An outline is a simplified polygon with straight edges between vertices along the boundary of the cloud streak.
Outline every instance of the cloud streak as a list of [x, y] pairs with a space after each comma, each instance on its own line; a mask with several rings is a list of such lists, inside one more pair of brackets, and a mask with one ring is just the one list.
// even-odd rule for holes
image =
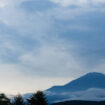
[[75, 100], [83, 100], [87, 101], [85, 100], [90, 101], [104, 101], [105, 97], [104, 93], [105, 95], [105, 90], [104, 89], [90, 88], [90, 89], [83, 91], [72, 92], [66, 93], [57, 94], [55, 93], [47, 93], [47, 98], [48, 96], [49, 101], [53, 103], [53, 102], [57, 103], [55, 102], [61, 102], [62, 100], [62, 102], [66, 101]]
[[92, 1], [88, 0], [50, 0], [52, 1], [59, 4], [63, 6], [67, 6], [74, 5], [85, 7], [83, 6], [89, 6], [93, 5], [97, 6], [101, 4], [105, 3], [105, 0], [90, 0]]

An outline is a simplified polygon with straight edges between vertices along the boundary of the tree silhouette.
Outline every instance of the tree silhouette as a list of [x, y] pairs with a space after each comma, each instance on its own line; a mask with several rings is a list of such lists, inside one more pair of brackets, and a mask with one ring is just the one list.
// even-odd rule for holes
[[30, 99], [27, 99], [29, 105], [47, 105], [47, 101], [43, 92], [41, 91], [36, 92], [38, 93], [34, 93]]
[[6, 96], [5, 94], [0, 94], [0, 105], [10, 105], [10, 101]]
[[25, 105], [25, 103], [23, 97], [20, 95], [16, 95], [18, 96], [15, 96], [13, 101], [12, 104], [13, 105]]

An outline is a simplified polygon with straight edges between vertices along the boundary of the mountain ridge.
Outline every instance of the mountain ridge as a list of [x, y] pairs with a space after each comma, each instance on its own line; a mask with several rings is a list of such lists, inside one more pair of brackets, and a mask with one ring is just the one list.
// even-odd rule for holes
[[45, 93], [48, 99], [49, 103], [58, 102], [66, 100], [85, 100], [98, 101], [96, 100], [100, 101], [105, 100], [105, 74], [100, 73], [96, 72], [92, 72], [87, 74], [86, 74], [66, 84], [61, 86], [55, 86], [50, 88], [46, 90], [45, 89]]
[[100, 88], [105, 89], [105, 74], [100, 73], [96, 72], [92, 72], [87, 74], [83, 76], [81, 76], [81, 77], [74, 80], [64, 85], [60, 86], [54, 86], [46, 90], [46, 91], [59, 92], [57, 93], [64, 91], [65, 89], [66, 92], [71, 91], [77, 91], [86, 90], [90, 88]]

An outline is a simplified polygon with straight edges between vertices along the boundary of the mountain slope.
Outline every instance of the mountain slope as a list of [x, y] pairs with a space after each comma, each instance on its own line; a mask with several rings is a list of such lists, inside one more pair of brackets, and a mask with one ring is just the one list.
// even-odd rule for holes
[[63, 86], [55, 86], [47, 90], [48, 91], [57, 93], [61, 92], [59, 93], [64, 92], [69, 92], [73, 91], [71, 92], [76, 91], [82, 91], [86, 90], [90, 88], [96, 88], [105, 89], [105, 75], [104, 74], [93, 72], [95, 73], [90, 73], [83, 76], [78, 79], [75, 80]]
[[100, 73], [92, 72], [94, 73], [89, 73], [75, 80], [74, 80], [63, 86], [55, 86], [51, 88], [46, 90], [45, 92], [47, 96], [49, 102], [54, 103], [52, 102], [57, 102], [69, 100], [84, 100], [99, 101], [105, 100], [105, 75]]

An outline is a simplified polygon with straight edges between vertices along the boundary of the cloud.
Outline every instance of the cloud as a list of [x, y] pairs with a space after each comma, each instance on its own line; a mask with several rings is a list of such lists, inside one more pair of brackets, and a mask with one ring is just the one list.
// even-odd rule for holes
[[53, 2], [61, 4], [63, 6], [78, 5], [80, 5], [87, 4], [87, 0], [52, 0]]
[[83, 91], [74, 92], [66, 93], [57, 94], [55, 93], [48, 93], [47, 95], [50, 102], [61, 102], [62, 100], [62, 102], [66, 101], [75, 100], [83, 100], [87, 101], [85, 100], [90, 101], [104, 101], [105, 97], [105, 90], [103, 89], [94, 88], [90, 88], [90, 89]]
[[[52, 45], [47, 43], [48, 44], [43, 43], [43, 46], [42, 46], [31, 52], [24, 53], [20, 58], [19, 57], [21, 63], [30, 70], [26, 70], [27, 74], [31, 74], [33, 71], [33, 75], [37, 75], [52, 77], [64, 76], [67, 77], [67, 73], [68, 73], [68, 77], [71, 72], [72, 72], [73, 75], [76, 71], [81, 70], [79, 71], [83, 70], [83, 65], [81, 64], [82, 60], [82, 58], [80, 63], [80, 58], [77, 58], [72, 54], [72, 51], [68, 51], [68, 47], [69, 47], [71, 46], [67, 46], [62, 42], [58, 42], [54, 45], [53, 43]], [[72, 50], [72, 45], [71, 48]], [[79, 61], [77, 60], [79, 59]], [[30, 71], [31, 68], [31, 72]], [[74, 66], [75, 65], [77, 66]], [[73, 71], [74, 69], [74, 72]]]
[[[81, 0], [60, 0], [56, 1], [48, 0], [44, 1], [28, 0], [10, 0], [6, 1], [4, 0], [0, 0], [0, 29], [1, 27], [0, 34], [0, 51], [1, 67], [2, 67], [0, 71], [5, 74], [5, 73], [9, 74], [5, 78], [11, 78], [10, 80], [18, 82], [18, 77], [24, 80], [20, 83], [25, 85], [22, 87], [28, 87], [25, 91], [30, 88], [24, 82], [33, 80], [31, 83], [38, 82], [40, 77], [47, 78], [45, 81], [49, 78], [56, 78], [56, 81], [58, 81], [61, 77], [63, 81], [70, 77], [70, 80], [87, 72], [95, 71], [96, 64], [101, 68], [99, 62], [102, 60], [101, 55], [104, 56], [104, 48], [102, 47], [105, 43], [104, 32], [104, 9], [103, 4], [104, 6], [104, 1], [93, 1]], [[59, 82], [55, 82], [51, 79], [53, 81], [52, 85]], [[10, 72], [11, 72], [13, 76], [10, 76]], [[95, 6], [91, 5], [93, 2]], [[6, 71], [7, 67], [9, 69]], [[12, 80], [15, 76], [16, 78]], [[34, 82], [33, 78], [36, 80]], [[26, 78], [30, 78], [29, 80]], [[19, 90], [24, 91], [20, 89], [20, 87]], [[15, 82], [12, 83], [15, 84]], [[99, 71], [101, 70], [96, 70]]]
[[103, 0], [90, 0], [92, 1], [88, 0], [50, 0], [52, 1], [59, 4], [63, 6], [68, 6], [75, 5], [83, 7], [88, 6], [94, 5], [97, 6], [101, 4], [105, 3], [105, 1]]

